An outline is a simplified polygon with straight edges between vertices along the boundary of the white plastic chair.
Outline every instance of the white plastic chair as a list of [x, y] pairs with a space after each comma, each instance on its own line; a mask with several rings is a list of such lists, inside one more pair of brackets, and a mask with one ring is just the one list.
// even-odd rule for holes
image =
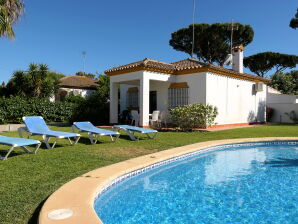
[[160, 121], [161, 125], [164, 124], [167, 129], [167, 123], [170, 115], [168, 111], [166, 110], [165, 110], [161, 112], [160, 115]]
[[131, 125], [133, 125], [133, 122], [135, 126], [139, 126], [139, 114], [137, 110], [132, 110], [131, 112], [132, 120]]
[[151, 119], [149, 120], [150, 122], [150, 126], [154, 126], [154, 124], [157, 124], [159, 127], [160, 122], [159, 117], [160, 111], [156, 110], [155, 112], [154, 110], [151, 116]]

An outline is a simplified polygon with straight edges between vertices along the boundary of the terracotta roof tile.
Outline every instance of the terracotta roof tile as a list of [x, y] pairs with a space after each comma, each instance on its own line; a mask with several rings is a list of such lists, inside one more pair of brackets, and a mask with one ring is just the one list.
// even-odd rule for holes
[[178, 71], [190, 69], [201, 68], [207, 65], [207, 64], [200, 62], [195, 59], [190, 58], [188, 59], [187, 59], [171, 63], [171, 64], [175, 65], [176, 71]]
[[87, 89], [96, 89], [99, 85], [96, 80], [93, 79], [88, 77], [82, 76], [72, 75], [74, 76], [67, 76], [60, 79], [60, 87], [69, 88]]
[[241, 73], [234, 71], [235, 70], [225, 68], [220, 66], [216, 66], [211, 64], [209, 64], [205, 67], [209, 68], [213, 69], [212, 70], [225, 72], [231, 74], [240, 76], [248, 78], [255, 79], [259, 80], [263, 82], [270, 82], [270, 79], [265, 78], [255, 75], [253, 75], [245, 73]]
[[269, 82], [269, 79], [263, 78], [258, 76], [245, 73], [240, 73], [223, 67], [210, 64], [201, 62], [195, 59], [191, 58], [171, 63], [167, 63], [147, 58], [143, 60], [139, 61], [125, 65], [123, 65], [118, 67], [114, 67], [105, 71], [106, 74], [110, 75], [117, 74], [121, 74], [123, 73], [137, 70], [137, 68], [146, 70], [146, 69], [150, 70], [151, 69], [166, 73], [173, 74], [178, 74], [183, 72], [185, 75], [190, 69], [189, 73], [193, 72], [197, 69], [209, 69], [216, 73], [217, 71], [226, 74], [231, 74], [232, 76], [236, 76], [240, 78], [242, 77], [248, 79], [259, 80], [263, 82]]
[[114, 67], [105, 71], [105, 73], [109, 73], [118, 71], [130, 69], [138, 67], [147, 68], [153, 68], [165, 70], [172, 71], [174, 71], [175, 67], [172, 64], [159, 61], [147, 58], [143, 59], [143, 60], [128, 64], [116, 67]]

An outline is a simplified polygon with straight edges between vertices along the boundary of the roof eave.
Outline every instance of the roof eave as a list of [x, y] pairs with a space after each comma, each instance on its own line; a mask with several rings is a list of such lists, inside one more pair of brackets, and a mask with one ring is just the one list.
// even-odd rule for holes
[[213, 68], [209, 68], [205, 67], [201, 68], [193, 68], [185, 70], [176, 71], [172, 71], [160, 69], [144, 67], [133, 67], [135, 68], [124, 69], [116, 71], [105, 71], [105, 74], [109, 76], [113, 76], [118, 75], [135, 72], [140, 71], [147, 71], [163, 73], [167, 74], [180, 75], [185, 75], [194, 73], [198, 73], [207, 72], [225, 75], [231, 77], [242, 79], [250, 81], [259, 82], [269, 83], [271, 79], [268, 79], [256, 76], [243, 73], [243, 74], [238, 73], [234, 72], [218, 70]]
[[165, 69], [156, 68], [140, 66], [135, 66], [137, 67], [123, 69], [119, 70], [112, 71], [110, 70], [106, 70], [104, 73], [109, 76], [113, 76], [118, 75], [129, 73], [140, 71], [148, 71], [161, 73], [168, 74], [174, 74], [174, 69], [173, 71]]
[[178, 71], [174, 74], [177, 75], [185, 75], [189, 74], [206, 72], [224, 75], [230, 77], [241, 79], [249, 81], [260, 82], [269, 83], [272, 81], [269, 79], [263, 78], [261, 77], [243, 73], [239, 73], [231, 71], [224, 71], [219, 69], [204, 67], [202, 68], [195, 68], [184, 70]]

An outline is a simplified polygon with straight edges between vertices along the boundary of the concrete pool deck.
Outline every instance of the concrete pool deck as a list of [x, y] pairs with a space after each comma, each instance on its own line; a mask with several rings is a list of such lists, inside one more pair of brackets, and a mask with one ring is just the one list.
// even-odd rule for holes
[[256, 138], [234, 139], [210, 141], [198, 143], [170, 149], [147, 155], [131, 159], [104, 167], [93, 170], [74, 179], [65, 184], [50, 196], [42, 207], [39, 217], [39, 224], [102, 224], [93, 207], [95, 199], [104, 187], [118, 177], [136, 170], [174, 157], [193, 152], [210, 147], [226, 144], [241, 143], [246, 142], [297, 140], [298, 142], [298, 137], [267, 137], [265, 138]]

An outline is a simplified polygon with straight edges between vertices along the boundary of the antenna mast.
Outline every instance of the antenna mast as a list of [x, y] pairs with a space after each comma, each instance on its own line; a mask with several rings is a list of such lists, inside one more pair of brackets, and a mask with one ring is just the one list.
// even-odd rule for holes
[[195, 0], [193, 0], [193, 24], [192, 29], [193, 27], [192, 32], [192, 48], [191, 57], [194, 58], [193, 54], [194, 56], [194, 47], [195, 33], [194, 32], [195, 28], [194, 30], [195, 16]]
[[85, 75], [85, 68], [86, 58], [86, 54], [87, 52], [86, 51], [82, 51], [83, 59], [83, 72]]
[[233, 36], [234, 30], [238, 30], [238, 25], [234, 23], [234, 22], [233, 18], [232, 21], [229, 25], [228, 29], [231, 30], [231, 39], [230, 37], [231, 41], [230, 45], [231, 51], [231, 56], [233, 52]]

